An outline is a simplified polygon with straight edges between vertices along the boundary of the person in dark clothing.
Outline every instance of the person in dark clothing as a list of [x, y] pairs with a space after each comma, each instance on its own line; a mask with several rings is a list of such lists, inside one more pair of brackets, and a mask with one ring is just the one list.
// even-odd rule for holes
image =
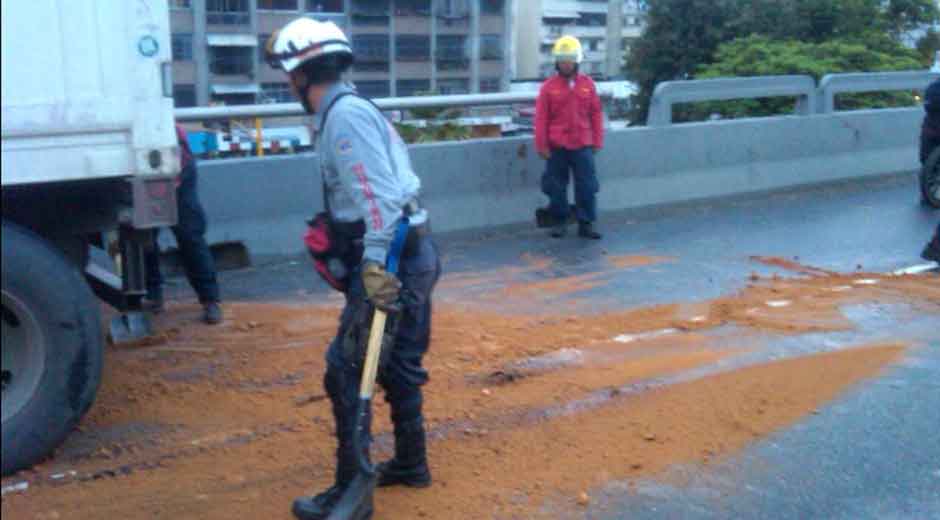
[[920, 150], [920, 162], [924, 164], [932, 151], [940, 146], [940, 78], [930, 84], [925, 92], [925, 100], [924, 107], [926, 113], [922, 124]]
[[[177, 242], [184, 270], [190, 284], [196, 293], [203, 308], [202, 320], [208, 324], [216, 324], [222, 321], [223, 315], [220, 303], [220, 292], [213, 258], [205, 238], [207, 223], [206, 216], [198, 197], [197, 168], [184, 131], [177, 125], [176, 129], [181, 155], [181, 172], [177, 188], [178, 223], [171, 228]], [[153, 246], [145, 257], [147, 296], [145, 306], [156, 314], [164, 310], [163, 277], [160, 268], [159, 248], [157, 243], [158, 229], [153, 234]]]
[[[307, 112], [313, 114], [317, 135], [317, 156], [314, 173], [324, 188], [324, 214], [335, 230], [336, 242], [349, 245], [349, 253], [335, 257], [335, 278], [346, 282], [334, 286], [346, 294], [338, 332], [327, 350], [324, 386], [332, 404], [337, 442], [335, 484], [318, 494], [297, 498], [291, 507], [295, 517], [302, 520], [327, 519], [355, 478], [359, 455], [368, 458], [369, 410], [356, 430], [360, 380], [374, 307], [389, 311], [394, 331], [387, 329], [377, 376], [390, 407], [395, 439], [394, 457], [377, 466], [377, 486], [429, 487], [432, 481], [426, 450], [422, 386], [430, 379], [422, 361], [430, 346], [433, 290], [441, 272], [441, 263], [431, 235], [428, 211], [420, 206], [421, 181], [412, 167], [406, 144], [380, 111], [342, 79], [353, 62], [352, 49], [345, 34], [333, 22], [321, 22], [305, 17], [292, 21], [271, 37], [266, 48], [268, 63], [286, 73], [292, 88]], [[406, 236], [397, 274], [385, 270], [399, 234]], [[373, 498], [370, 492], [361, 507], [372, 515]], [[356, 452], [358, 443], [364, 453]]]
[[[932, 152], [940, 146], [940, 79], [936, 79], [927, 87], [925, 94], [925, 115], [922, 126], [920, 150], [920, 160], [923, 165]], [[940, 223], [938, 223], [937, 229], [932, 239], [925, 247], [921, 254], [922, 258], [940, 263]]]

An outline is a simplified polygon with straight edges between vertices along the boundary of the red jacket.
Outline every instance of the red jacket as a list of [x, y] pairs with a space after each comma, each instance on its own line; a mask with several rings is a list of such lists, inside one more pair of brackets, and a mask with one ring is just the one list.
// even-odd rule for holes
[[588, 147], [599, 148], [603, 146], [603, 116], [601, 104], [594, 82], [587, 75], [579, 74], [575, 77], [573, 89], [569, 84], [569, 80], [557, 74], [544, 82], [537, 97], [535, 123], [535, 145], [538, 152], [546, 152], [556, 148], [563, 148], [572, 150]]

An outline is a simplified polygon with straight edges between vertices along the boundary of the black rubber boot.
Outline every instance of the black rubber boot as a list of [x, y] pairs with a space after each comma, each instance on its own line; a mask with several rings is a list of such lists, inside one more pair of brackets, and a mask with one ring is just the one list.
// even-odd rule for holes
[[554, 238], [560, 238], [564, 237], [567, 233], [567, 224], [557, 224], [551, 229], [550, 236]]
[[602, 238], [602, 234], [601, 234], [595, 230], [592, 223], [585, 221], [580, 221], [578, 228], [578, 235], [583, 238], [598, 240]]
[[922, 258], [926, 260], [940, 263], [940, 233], [927, 244], [921, 254]]
[[[337, 460], [334, 485], [323, 492], [314, 496], [301, 497], [295, 500], [291, 511], [298, 520], [321, 520], [327, 518], [340, 500], [360, 470], [359, 463], [353, 444], [353, 436], [357, 434], [363, 436], [362, 448], [367, 462], [369, 460], [368, 443], [371, 419], [371, 413], [366, 413], [360, 432], [354, 432], [355, 418], [355, 404], [344, 405], [338, 401], [342, 398], [338, 397], [333, 400], [333, 410], [336, 423], [336, 435], [338, 439]], [[373, 509], [373, 497], [370, 491], [363, 502], [357, 509], [360, 513], [353, 520], [371, 518]]]
[[377, 486], [382, 487], [396, 485], [404, 485], [409, 487], [422, 488], [429, 487], [432, 482], [431, 474], [427, 463], [426, 448], [426, 436], [423, 424], [423, 418], [419, 418], [402, 425], [395, 425], [395, 456], [388, 461], [381, 463], [377, 466], [378, 478]]
[[207, 302], [203, 304], [203, 315], [202, 319], [204, 323], [211, 325], [221, 323], [223, 320], [223, 312], [219, 303], [217, 302]]

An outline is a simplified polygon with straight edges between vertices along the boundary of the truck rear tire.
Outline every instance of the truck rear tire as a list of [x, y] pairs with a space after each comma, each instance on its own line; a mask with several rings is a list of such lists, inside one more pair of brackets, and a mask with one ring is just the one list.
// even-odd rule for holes
[[935, 208], [940, 208], [940, 146], [929, 155], [927, 160], [923, 166], [919, 177], [922, 198], [925, 203]]
[[58, 447], [93, 403], [100, 381], [103, 362], [103, 338], [99, 305], [79, 270], [64, 254], [43, 238], [17, 225], [4, 221], [2, 227], [2, 348], [2, 469], [4, 476], [36, 464]]

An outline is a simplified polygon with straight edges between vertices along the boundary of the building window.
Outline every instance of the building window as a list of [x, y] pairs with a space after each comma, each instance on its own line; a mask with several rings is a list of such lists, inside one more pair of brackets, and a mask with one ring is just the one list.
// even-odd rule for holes
[[396, 59], [399, 61], [429, 61], [430, 57], [430, 37], [426, 35], [398, 35], [395, 40], [396, 48]]
[[395, 5], [395, 14], [398, 16], [429, 16], [431, 13], [431, 0], [396, 0]]
[[287, 103], [295, 101], [294, 96], [288, 83], [261, 83], [261, 92], [259, 102], [264, 103]]
[[403, 80], [398, 80], [396, 84], [397, 92], [397, 96], [402, 97], [414, 96], [422, 93], [426, 93], [430, 91], [430, 80], [414, 79], [405, 79]]
[[353, 0], [351, 8], [351, 13], [353, 25], [359, 25], [363, 26], [370, 25], [389, 25], [389, 7], [388, 2], [377, 2], [369, 0]]
[[373, 80], [371, 81], [355, 81], [354, 84], [359, 94], [369, 98], [380, 98], [389, 97], [390, 93], [390, 88], [389, 81], [383, 80]]
[[470, 7], [469, 0], [438, 0], [436, 15], [445, 26], [468, 25], [470, 16]]
[[480, 45], [481, 43], [480, 56], [481, 60], [499, 60], [503, 59], [503, 37], [500, 35], [485, 34], [480, 36]]
[[438, 35], [437, 39], [436, 60], [438, 68], [442, 70], [457, 70], [464, 69], [469, 66], [469, 57], [468, 40], [466, 36], [458, 35]]
[[299, 9], [298, 0], [257, 0], [257, 8], [260, 10], [273, 10], [296, 11]]
[[455, 78], [451, 79], [439, 79], [437, 83], [438, 87], [437, 89], [441, 95], [465, 94], [469, 93], [469, 80], [465, 78]]
[[389, 63], [389, 36], [381, 34], [359, 34], [353, 36], [352, 45], [356, 63], [355, 68], [359, 71], [387, 71]]
[[306, 0], [306, 11], [313, 13], [336, 13], [340, 14], [344, 13], [343, 0]]
[[248, 10], [248, 0], [206, 0], [207, 24], [214, 25], [246, 25], [250, 23], [250, 16]]
[[211, 51], [212, 55], [210, 63], [210, 70], [213, 74], [220, 75], [251, 75], [254, 61], [254, 49], [247, 47], [213, 47]]
[[193, 35], [190, 33], [174, 33], [171, 38], [172, 52], [172, 57], [173, 61], [192, 61], [193, 57]]
[[582, 26], [606, 26], [606, 14], [602, 13], [580, 13], [580, 16], [576, 23], [577, 25]]
[[171, 9], [191, 9], [191, 0], [170, 0], [169, 5]]
[[481, 78], [480, 83], [480, 93], [486, 93], [501, 92], [501, 78]]
[[267, 33], [263, 33], [258, 35], [258, 41], [259, 63], [267, 63], [266, 51], [266, 47], [267, 43], [271, 36], [272, 35]]
[[504, 0], [482, 0], [481, 5], [481, 13], [491, 15], [502, 15], [504, 7]]
[[212, 96], [212, 101], [223, 106], [240, 105], [250, 105], [256, 103], [256, 98], [254, 94], [218, 94]]
[[180, 84], [173, 86], [173, 92], [174, 106], [177, 108], [184, 108], [196, 106], [196, 93], [195, 86], [191, 84]]
[[589, 50], [592, 51], [598, 51], [599, 49], [600, 40], [598, 39], [593, 39], [588, 41]]

